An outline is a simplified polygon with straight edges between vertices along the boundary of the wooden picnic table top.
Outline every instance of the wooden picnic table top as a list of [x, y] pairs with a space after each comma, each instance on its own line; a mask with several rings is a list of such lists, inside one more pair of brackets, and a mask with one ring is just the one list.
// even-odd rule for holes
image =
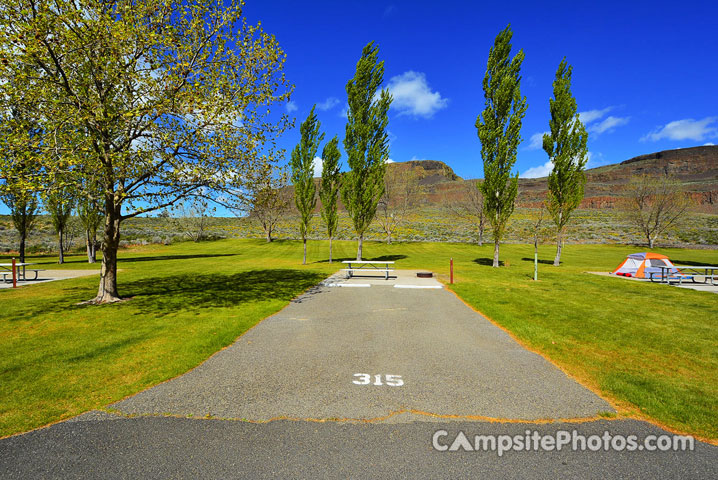
[[350, 264], [354, 263], [355, 264], [392, 264], [396, 263], [394, 261], [374, 260], [364, 260], [360, 261], [352, 260], [344, 260], [346, 261], [342, 261], [342, 263]]

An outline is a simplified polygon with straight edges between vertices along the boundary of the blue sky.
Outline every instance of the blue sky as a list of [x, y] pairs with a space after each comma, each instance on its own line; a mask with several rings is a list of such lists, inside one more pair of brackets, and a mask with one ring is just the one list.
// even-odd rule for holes
[[[326, 140], [337, 134], [343, 140], [345, 126], [346, 84], [353, 75], [364, 44], [375, 40], [385, 63], [385, 84], [396, 96], [390, 113], [391, 160], [399, 162], [414, 159], [444, 160], [463, 178], [478, 178], [484, 175], [475, 123], [484, 103], [481, 85], [490, 48], [497, 33], [511, 23], [514, 51], [525, 50], [521, 89], [528, 102], [516, 167], [522, 177], [547, 175], [550, 166], [538, 140], [548, 128], [549, 105], [556, 68], [564, 55], [573, 67], [573, 92], [589, 132], [589, 168], [619, 162], [634, 156], [662, 150], [718, 143], [718, 37], [715, 25], [718, 9], [716, 0], [671, 2], [659, 1], [521, 1], [505, 2], [396, 0], [390, 1], [350, 0], [295, 1], [285, 0], [247, 0], [245, 14], [250, 24], [260, 21], [267, 32], [274, 34], [287, 54], [286, 75], [296, 87], [287, 111], [297, 118], [296, 127], [279, 139], [288, 156], [299, 138], [299, 126], [315, 102]], [[0, 214], [8, 210], [0, 203]], [[346, 154], [341, 160], [346, 170]]]
[[327, 140], [336, 134], [343, 140], [345, 120], [341, 115], [346, 106], [345, 84], [352, 76], [363, 45], [375, 40], [385, 63], [385, 83], [395, 95], [389, 123], [392, 160], [433, 159], [446, 162], [463, 178], [483, 177], [480, 147], [474, 124], [483, 106], [482, 78], [485, 72], [488, 53], [496, 34], [510, 22], [512, 28], [514, 50], [524, 49], [522, 92], [528, 103], [516, 168], [522, 176], [541, 176], [548, 172], [547, 156], [535, 140], [548, 129], [549, 105], [556, 68], [564, 55], [573, 67], [573, 92], [589, 132], [590, 167], [619, 162], [640, 154], [718, 142], [718, 37], [715, 32], [718, 2], [571, 1], [481, 2], [459, 1], [247, 1], [245, 12], [250, 22], [261, 20], [265, 30], [275, 35], [287, 54], [286, 75], [297, 86], [288, 109], [297, 119], [296, 128], [280, 140], [288, 154], [299, 139], [298, 127], [315, 102]]

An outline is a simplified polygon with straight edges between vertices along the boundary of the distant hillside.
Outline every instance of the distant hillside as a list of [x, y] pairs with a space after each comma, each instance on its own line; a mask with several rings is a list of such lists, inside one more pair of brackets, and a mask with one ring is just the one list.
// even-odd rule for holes
[[[597, 209], [612, 208], [616, 202], [624, 193], [625, 186], [632, 176], [641, 174], [658, 175], [671, 174], [682, 182], [685, 191], [689, 192], [696, 201], [696, 209], [708, 213], [718, 213], [718, 146], [703, 146], [697, 147], [663, 151], [635, 157], [617, 164], [604, 166], [587, 170], [587, 181], [584, 199], [580, 208]], [[464, 180], [457, 176], [450, 167], [442, 162], [434, 160], [415, 161], [389, 164], [389, 168], [412, 168], [417, 170], [421, 183], [425, 188], [423, 203], [428, 206], [447, 201], [457, 200], [463, 196], [468, 183], [477, 180]], [[519, 179], [519, 205], [533, 207], [541, 204], [546, 195], [547, 181], [545, 177], [533, 179]]]

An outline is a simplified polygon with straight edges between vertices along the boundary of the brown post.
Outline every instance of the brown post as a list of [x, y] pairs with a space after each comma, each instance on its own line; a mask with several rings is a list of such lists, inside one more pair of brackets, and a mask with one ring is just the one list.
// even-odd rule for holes
[[453, 256], [450, 260], [450, 284], [453, 284]]
[[12, 258], [12, 274], [13, 284], [13, 288], [17, 288], [17, 281], [16, 266], [16, 262], [15, 258]]

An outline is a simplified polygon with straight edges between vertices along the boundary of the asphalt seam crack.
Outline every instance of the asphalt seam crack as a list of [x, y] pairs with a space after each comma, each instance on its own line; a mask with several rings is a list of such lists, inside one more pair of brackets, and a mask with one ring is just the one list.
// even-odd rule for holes
[[288, 421], [322, 423], [380, 423], [398, 415], [409, 414], [449, 420], [458, 420], [493, 423], [530, 424], [536, 425], [558, 423], [584, 423], [604, 420], [608, 421], [619, 420], [619, 416], [613, 415], [605, 416], [599, 415], [588, 417], [565, 418], [521, 419], [502, 418], [477, 415], [464, 415], [442, 414], [412, 409], [402, 409], [393, 411], [386, 415], [372, 418], [331, 417], [323, 418], [278, 416], [264, 420], [260, 420], [234, 417], [220, 417], [209, 414], [200, 416], [195, 416], [190, 414], [160, 413], [127, 413], [111, 408], [99, 409], [108, 414], [129, 418], [161, 417], [166, 418], [178, 418], [206, 420], [238, 421], [256, 424], [265, 424], [283, 420]]

